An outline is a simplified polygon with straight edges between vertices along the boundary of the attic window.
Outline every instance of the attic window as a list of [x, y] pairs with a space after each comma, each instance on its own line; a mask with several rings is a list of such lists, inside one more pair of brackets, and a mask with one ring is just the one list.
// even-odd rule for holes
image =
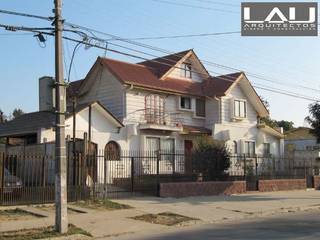
[[181, 66], [181, 77], [188, 78], [192, 78], [192, 68], [191, 64], [187, 63], [182, 63]]

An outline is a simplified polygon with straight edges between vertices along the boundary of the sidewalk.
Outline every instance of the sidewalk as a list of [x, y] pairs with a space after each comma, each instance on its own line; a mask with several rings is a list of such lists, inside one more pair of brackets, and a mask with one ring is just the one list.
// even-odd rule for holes
[[[177, 199], [169, 198], [146, 197], [116, 200], [113, 201], [130, 205], [135, 208], [131, 209], [109, 211], [107, 210], [80, 209], [87, 213], [70, 214], [69, 219], [71, 223], [89, 232], [96, 238], [115, 238], [121, 236], [128, 236], [135, 233], [156, 232], [168, 231], [188, 225], [198, 225], [202, 224], [230, 222], [265, 216], [274, 215], [284, 213], [301, 211], [311, 209], [320, 209], [320, 191], [300, 191], [280, 192], [262, 193], [256, 192], [248, 194], [227, 196], [194, 197]], [[148, 213], [160, 213], [163, 212], [170, 212], [190, 217], [199, 219], [199, 221], [193, 221], [182, 225], [169, 227], [130, 219], [130, 217], [136, 216]], [[46, 216], [45, 218], [38, 218], [26, 221], [8, 221], [0, 223], [0, 231], [5, 231], [14, 230], [52, 225], [54, 222], [54, 217], [53, 212], [44, 212], [29, 206], [22, 207], [29, 211], [35, 211]]]

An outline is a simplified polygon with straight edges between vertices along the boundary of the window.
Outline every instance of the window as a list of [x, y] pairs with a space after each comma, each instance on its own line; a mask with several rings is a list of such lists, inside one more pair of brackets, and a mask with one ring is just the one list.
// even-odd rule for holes
[[181, 77], [188, 78], [192, 78], [192, 69], [191, 64], [187, 63], [183, 63], [182, 65], [181, 63]]
[[255, 155], [255, 142], [251, 141], [246, 141], [245, 144], [245, 153], [246, 155], [251, 156]]
[[270, 143], [264, 143], [263, 146], [263, 152], [264, 156], [266, 156], [270, 155], [271, 151], [270, 153]]
[[146, 140], [146, 150], [149, 151], [157, 151], [161, 150], [167, 153], [174, 153], [175, 151], [175, 140], [171, 138], [150, 137], [147, 137]]
[[246, 103], [246, 101], [242, 100], [235, 100], [234, 103], [234, 116], [237, 117], [242, 118], [246, 118], [247, 114]]
[[201, 117], [205, 117], [205, 100], [203, 99], [196, 99], [196, 116]]
[[232, 153], [234, 154], [237, 154], [238, 152], [237, 142], [235, 141], [233, 141], [233, 148], [232, 151], [233, 149]]
[[120, 146], [114, 141], [110, 141], [110, 142], [106, 144], [105, 149], [105, 159], [108, 160], [120, 160]]
[[180, 100], [180, 108], [182, 109], [186, 109], [190, 110], [191, 108], [191, 98], [189, 97], [181, 97]]

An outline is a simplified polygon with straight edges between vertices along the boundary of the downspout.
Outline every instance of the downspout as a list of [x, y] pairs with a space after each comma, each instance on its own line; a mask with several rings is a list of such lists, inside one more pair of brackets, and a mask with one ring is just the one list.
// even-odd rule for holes
[[222, 105], [221, 96], [220, 98], [215, 96], [214, 99], [218, 101], [218, 109], [219, 119], [218, 121], [221, 125], [222, 121]]

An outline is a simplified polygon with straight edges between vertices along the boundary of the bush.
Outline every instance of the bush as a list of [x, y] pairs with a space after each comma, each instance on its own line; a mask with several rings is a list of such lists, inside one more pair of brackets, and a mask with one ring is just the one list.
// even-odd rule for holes
[[204, 180], [218, 180], [226, 176], [225, 170], [227, 170], [230, 166], [230, 162], [229, 153], [226, 147], [224, 142], [214, 140], [208, 136], [202, 136], [197, 139], [192, 156], [193, 171], [198, 174], [202, 174]]

